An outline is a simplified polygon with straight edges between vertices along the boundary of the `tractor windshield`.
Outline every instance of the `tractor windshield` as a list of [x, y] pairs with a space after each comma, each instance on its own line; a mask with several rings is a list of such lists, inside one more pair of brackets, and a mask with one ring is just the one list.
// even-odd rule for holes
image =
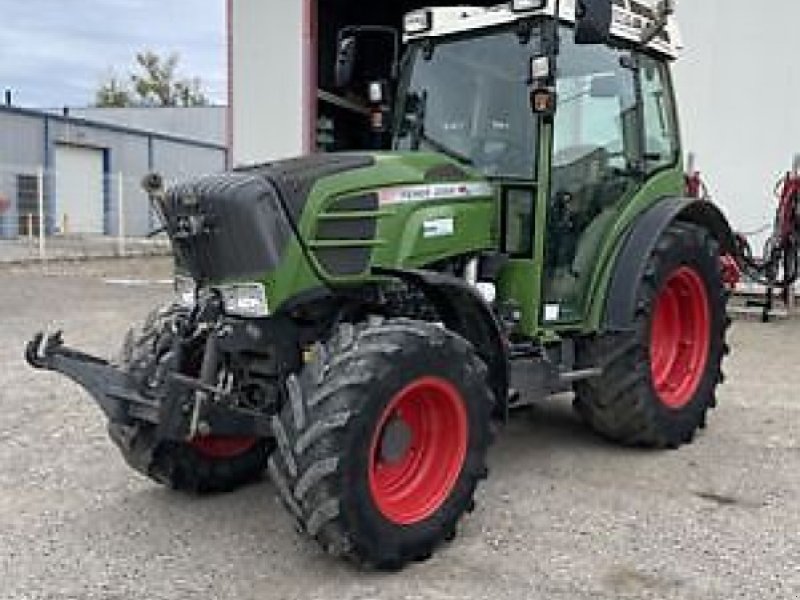
[[497, 30], [474, 37], [423, 41], [411, 47], [406, 59], [404, 76], [400, 91], [399, 113], [394, 147], [398, 150], [429, 150], [442, 153], [477, 168], [487, 176], [528, 180], [534, 179], [537, 135], [537, 120], [530, 109], [528, 84], [530, 59], [539, 53], [541, 45], [538, 30], [534, 29], [531, 35], [522, 35], [516, 30]]

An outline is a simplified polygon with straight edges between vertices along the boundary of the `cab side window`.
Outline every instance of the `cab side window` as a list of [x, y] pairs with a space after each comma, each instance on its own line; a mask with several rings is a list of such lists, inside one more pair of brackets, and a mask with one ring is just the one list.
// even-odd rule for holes
[[642, 113], [644, 124], [644, 160], [647, 172], [651, 173], [665, 167], [673, 166], [678, 159], [679, 146], [677, 122], [669, 74], [665, 65], [646, 55], [641, 55], [639, 59], [642, 100]]
[[616, 222], [620, 208], [629, 194], [636, 190], [641, 178], [641, 119], [637, 99], [636, 74], [630, 50], [600, 45], [576, 45], [569, 36], [563, 36], [558, 65], [558, 107], [554, 121], [550, 203], [548, 207], [548, 231], [545, 254], [545, 300], [553, 320], [565, 322], [580, 321], [586, 309], [597, 257], [608, 233]]

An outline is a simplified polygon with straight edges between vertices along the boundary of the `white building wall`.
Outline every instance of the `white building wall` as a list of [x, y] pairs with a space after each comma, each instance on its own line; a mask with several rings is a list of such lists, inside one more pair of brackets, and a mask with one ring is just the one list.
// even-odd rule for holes
[[697, 166], [703, 173], [715, 200], [725, 211], [735, 228], [745, 232], [756, 230], [773, 219], [775, 208], [771, 193], [775, 180], [791, 167], [793, 154], [800, 153], [800, 112], [797, 101], [800, 96], [800, 72], [795, 59], [800, 55], [800, 37], [796, 32], [800, 8], [796, 0], [771, 0], [765, 3], [739, 2], [728, 0], [680, 0], [678, 4], [678, 15], [686, 48], [675, 69], [684, 136], [684, 148], [697, 154]]
[[310, 119], [309, 78], [310, 16], [310, 0], [228, 0], [231, 32], [231, 93], [235, 100], [232, 104], [232, 155], [234, 165], [253, 163], [299, 155], [307, 149], [308, 130]]

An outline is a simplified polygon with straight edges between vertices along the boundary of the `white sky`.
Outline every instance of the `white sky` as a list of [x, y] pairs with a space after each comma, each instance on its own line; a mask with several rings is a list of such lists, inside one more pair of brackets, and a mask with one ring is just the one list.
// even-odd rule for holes
[[0, 0], [0, 91], [11, 87], [16, 105], [31, 107], [85, 106], [93, 101], [94, 91], [112, 69], [121, 77], [129, 71], [136, 52], [148, 48], [161, 53], [180, 52], [181, 58], [179, 69], [183, 76], [200, 76], [213, 103], [225, 103], [226, 97], [225, 0]]

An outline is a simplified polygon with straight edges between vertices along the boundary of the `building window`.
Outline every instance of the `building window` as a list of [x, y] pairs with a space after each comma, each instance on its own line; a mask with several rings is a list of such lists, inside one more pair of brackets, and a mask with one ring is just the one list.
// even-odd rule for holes
[[19, 225], [19, 235], [39, 236], [39, 205], [38, 198], [39, 194], [38, 185], [38, 177], [34, 175], [27, 175], [21, 174], [17, 176], [17, 201]]

